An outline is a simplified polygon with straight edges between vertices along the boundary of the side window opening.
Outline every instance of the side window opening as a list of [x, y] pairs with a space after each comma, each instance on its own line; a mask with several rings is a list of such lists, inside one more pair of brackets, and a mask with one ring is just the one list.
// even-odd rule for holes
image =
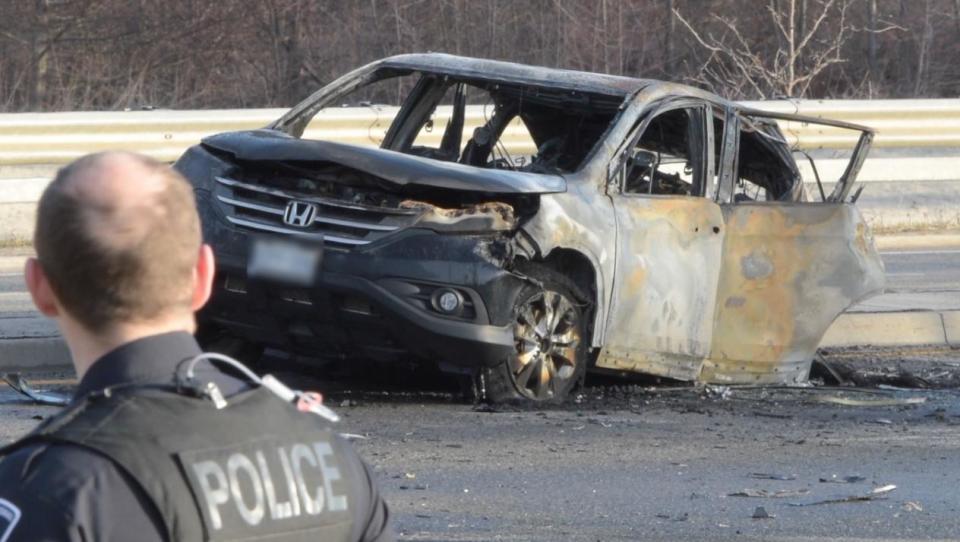
[[735, 178], [733, 202], [797, 201], [801, 199], [803, 188], [801, 175], [780, 130], [775, 121], [746, 117], [741, 123], [737, 174]]
[[704, 166], [702, 159], [703, 132], [700, 110], [693, 108], [681, 108], [664, 112], [656, 116], [648, 125], [630, 153], [624, 179], [623, 193], [697, 196], [701, 195]]

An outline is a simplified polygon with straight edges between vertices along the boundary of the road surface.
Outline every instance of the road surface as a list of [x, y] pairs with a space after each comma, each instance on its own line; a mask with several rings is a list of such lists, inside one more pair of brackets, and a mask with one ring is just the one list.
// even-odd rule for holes
[[[373, 464], [403, 540], [529, 540], [533, 541], [692, 540], [885, 540], [956, 539], [960, 529], [960, 395], [954, 391], [900, 392], [839, 392], [831, 390], [740, 390], [708, 396], [689, 388], [646, 389], [593, 384], [579, 403], [551, 409], [484, 411], [445, 394], [410, 391], [373, 392], [319, 387], [331, 402], [344, 417], [340, 430], [365, 436], [355, 446]], [[0, 390], [0, 445], [17, 437], [57, 409], [26, 404], [8, 390]], [[865, 495], [887, 484], [897, 486], [883, 500], [827, 504], [809, 504], [821, 500]], [[838, 396], [864, 401], [925, 401], [892, 406], [844, 406], [821, 402]], [[733, 493], [763, 491], [783, 497], [736, 497]], [[758, 505], [774, 518], [752, 519]], [[820, 482], [860, 476], [855, 483]], [[956, 359], [956, 354], [944, 350], [943, 359]]]

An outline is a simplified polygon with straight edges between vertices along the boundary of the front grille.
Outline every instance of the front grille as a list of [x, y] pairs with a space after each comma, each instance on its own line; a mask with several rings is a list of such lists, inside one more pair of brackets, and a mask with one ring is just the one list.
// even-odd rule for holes
[[[421, 211], [354, 203], [338, 199], [279, 189], [225, 177], [216, 177], [216, 197], [228, 221], [239, 227], [250, 230], [296, 236], [302, 238], [321, 240], [328, 245], [344, 248], [366, 245], [413, 223]], [[289, 204], [293, 201], [316, 205], [317, 212], [310, 223], [302, 226], [287, 223], [284, 218]]]

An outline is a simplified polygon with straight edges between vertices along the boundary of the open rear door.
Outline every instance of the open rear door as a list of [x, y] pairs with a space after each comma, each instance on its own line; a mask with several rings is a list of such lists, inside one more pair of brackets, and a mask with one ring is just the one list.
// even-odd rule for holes
[[812, 159], [810, 159], [815, 180], [818, 186], [822, 202], [841, 203], [847, 200], [853, 186], [871, 147], [874, 136], [873, 130], [865, 126], [840, 121], [790, 114], [756, 110], [742, 110], [739, 114], [756, 119], [773, 120], [783, 123], [798, 123], [806, 125], [812, 124], [822, 126], [824, 130], [838, 132], [849, 130], [860, 134], [853, 148], [847, 165], [840, 177], [835, 179], [836, 183], [830, 194], [826, 195], [823, 191], [822, 180], [817, 172]]
[[856, 207], [846, 201], [870, 144], [872, 133], [864, 127], [789, 115], [778, 115], [754, 112], [758, 116], [818, 123], [861, 131], [861, 135], [844, 172], [829, 196], [824, 195], [820, 202], [754, 200], [745, 198], [721, 202], [725, 231], [711, 352], [701, 369], [700, 380], [711, 382], [762, 383], [790, 383], [807, 379], [811, 362], [822, 337], [838, 315], [855, 303], [883, 289], [884, 269], [869, 229]]

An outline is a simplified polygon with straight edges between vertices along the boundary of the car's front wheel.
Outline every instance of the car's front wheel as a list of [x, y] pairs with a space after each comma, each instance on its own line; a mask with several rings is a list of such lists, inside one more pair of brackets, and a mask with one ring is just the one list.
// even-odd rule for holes
[[502, 364], [483, 371], [481, 385], [486, 399], [494, 403], [522, 399], [538, 402], [560, 402], [583, 380], [587, 363], [586, 312], [583, 296], [574, 294], [579, 291], [569, 278], [548, 267], [530, 264], [523, 271], [538, 283], [527, 286], [519, 294], [514, 306], [513, 315], [515, 353]]

